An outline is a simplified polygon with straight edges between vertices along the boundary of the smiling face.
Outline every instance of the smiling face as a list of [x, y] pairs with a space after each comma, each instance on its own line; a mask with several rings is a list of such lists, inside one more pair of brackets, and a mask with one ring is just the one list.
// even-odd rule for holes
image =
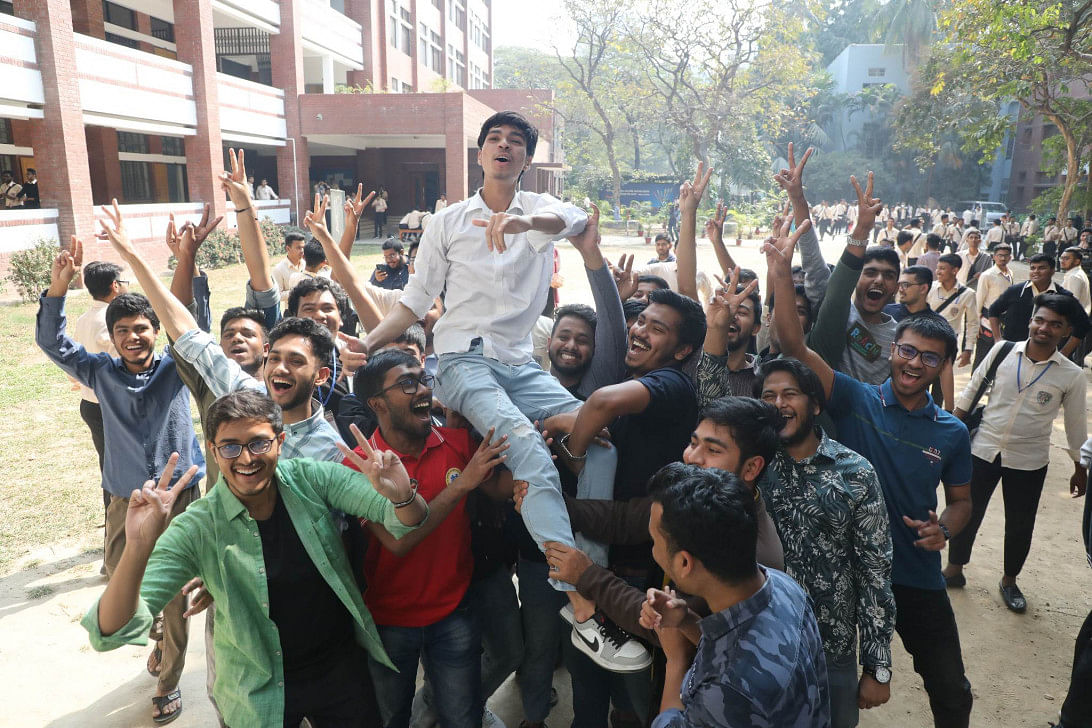
[[678, 330], [682, 323], [682, 318], [679, 312], [667, 305], [658, 303], [651, 303], [638, 317], [636, 322], [629, 328], [629, 344], [625, 358], [625, 365], [635, 375], [640, 375], [685, 359], [691, 352], [691, 346], [679, 347]]
[[726, 347], [729, 352], [736, 351], [748, 345], [758, 326], [754, 302], [750, 297], [741, 302], [737, 308], [735, 317], [726, 331]]
[[670, 254], [671, 250], [671, 242], [666, 239], [661, 239], [656, 241], [655, 246], [657, 257], [661, 260], [666, 260]]
[[899, 270], [886, 261], [878, 260], [872, 260], [865, 264], [855, 290], [855, 303], [861, 312], [867, 314], [877, 314], [881, 312], [884, 306], [891, 302], [898, 288]]
[[398, 251], [393, 249], [388, 249], [383, 251], [383, 256], [385, 264], [392, 270], [397, 270], [402, 266], [403, 262], [402, 254]]
[[[944, 341], [924, 337], [910, 329], [904, 330], [899, 340], [892, 344], [891, 361], [891, 371], [892, 387], [898, 396], [909, 399], [919, 396], [929, 387], [939, 374], [946, 354]], [[923, 362], [920, 354], [925, 352], [935, 353], [941, 359], [941, 366], [929, 367]], [[897, 351], [897, 347], [903, 344], [913, 346], [919, 354], [910, 360], [904, 359]]]
[[[432, 389], [419, 381], [425, 371], [419, 366], [398, 365], [387, 371], [383, 381], [384, 392], [368, 400], [384, 429], [392, 428], [415, 440], [423, 439], [428, 436], [431, 430]], [[416, 383], [416, 391], [412, 394], [407, 394], [403, 389], [403, 383], [406, 389], [413, 389]]]
[[945, 262], [938, 262], [936, 267], [935, 274], [936, 280], [940, 282], [943, 287], [947, 289], [952, 287], [956, 282], [956, 277], [958, 269]]
[[796, 378], [786, 371], [772, 371], [763, 381], [761, 399], [777, 408], [785, 420], [785, 425], [779, 434], [783, 443], [792, 446], [804, 440], [813, 433], [815, 426], [815, 418], [819, 413], [819, 407], [805, 394], [801, 390]]
[[589, 367], [594, 350], [594, 331], [587, 321], [576, 316], [564, 316], [559, 320], [555, 329], [548, 342], [548, 353], [552, 369], [563, 376], [574, 376], [582, 374]]
[[[275, 434], [272, 426], [265, 420], [241, 419], [224, 422], [218, 427], [213, 449], [214, 457], [229, 489], [242, 503], [247, 504], [268, 496], [274, 482], [275, 469], [285, 434]], [[270, 449], [265, 453], [256, 456], [246, 446], [249, 442], [274, 439]], [[243, 446], [238, 458], [224, 458], [219, 451], [219, 447], [232, 444]]]
[[327, 327], [336, 342], [337, 334], [342, 324], [342, 318], [334, 295], [329, 290], [317, 290], [299, 298], [297, 312], [298, 316], [311, 319]]
[[261, 367], [265, 355], [266, 341], [260, 325], [252, 319], [247, 317], [240, 317], [226, 322], [221, 333], [220, 343], [221, 347], [228, 357], [236, 361], [246, 374], [255, 375]]
[[1072, 335], [1072, 328], [1065, 316], [1046, 307], [1039, 307], [1034, 311], [1029, 323], [1029, 338], [1035, 343], [1043, 346], [1049, 350], [1054, 350]]
[[142, 315], [135, 315], [118, 319], [114, 324], [111, 334], [111, 340], [120, 357], [128, 370], [135, 372], [141, 372], [149, 368], [153, 362], [155, 342], [158, 335], [158, 331], [147, 317]]
[[508, 182], [514, 182], [529, 165], [531, 160], [527, 157], [526, 140], [522, 132], [513, 126], [502, 125], [489, 129], [482, 147], [477, 154], [478, 164], [482, 167], [485, 178]]
[[706, 468], [716, 468], [739, 474], [740, 468], [740, 451], [733, 438], [730, 427], [718, 426], [712, 419], [702, 419], [690, 437], [690, 442], [684, 451], [682, 460], [686, 464]]
[[653, 291], [662, 289], [659, 285], [654, 282], [648, 281], [639, 282], [636, 290], [630, 298], [633, 300], [647, 300], [649, 294]]
[[1032, 262], [1029, 267], [1029, 279], [1038, 289], [1043, 290], [1050, 284], [1053, 273], [1053, 268], [1050, 264], [1043, 262]]
[[310, 400], [315, 387], [325, 382], [330, 372], [329, 368], [317, 360], [308, 337], [287, 334], [272, 344], [267, 355], [264, 370], [264, 379], [269, 395], [286, 413], [300, 407]]

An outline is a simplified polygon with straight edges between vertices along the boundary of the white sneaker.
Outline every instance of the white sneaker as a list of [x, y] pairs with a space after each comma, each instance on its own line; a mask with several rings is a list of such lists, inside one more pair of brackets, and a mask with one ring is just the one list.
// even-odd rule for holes
[[652, 661], [651, 653], [639, 642], [600, 612], [596, 611], [593, 617], [583, 622], [576, 622], [571, 603], [561, 609], [561, 616], [573, 625], [571, 637], [572, 644], [600, 666], [609, 671], [623, 673], [640, 671], [650, 666]]
[[482, 728], [506, 728], [506, 726], [498, 716], [486, 707], [484, 710], [482, 720]]

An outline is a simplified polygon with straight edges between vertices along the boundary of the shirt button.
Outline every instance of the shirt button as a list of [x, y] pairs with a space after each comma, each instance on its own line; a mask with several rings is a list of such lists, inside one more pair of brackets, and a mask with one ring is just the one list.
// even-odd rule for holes
[[279, 657], [281, 656], [281, 652], [276, 650], [275, 655]]
[[259, 567], [259, 569], [258, 570], [260, 574], [264, 574], [265, 572], [265, 571], [264, 567]]
[[262, 605], [264, 609], [268, 609], [268, 603], [264, 602], [263, 603]]
[[284, 682], [282, 681], [278, 681], [278, 685], [279, 687], [283, 687], [284, 686]]

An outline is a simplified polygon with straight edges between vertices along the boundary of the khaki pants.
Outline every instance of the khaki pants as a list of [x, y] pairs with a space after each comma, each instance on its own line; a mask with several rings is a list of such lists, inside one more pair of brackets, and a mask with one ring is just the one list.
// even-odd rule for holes
[[[159, 687], [169, 690], [176, 688], [185, 664], [185, 654], [188, 638], [188, 621], [181, 616], [187, 608], [188, 598], [180, 593], [163, 608], [163, 631], [162, 654], [159, 679]], [[113, 575], [125, 547], [125, 520], [129, 499], [112, 495], [106, 514], [106, 545], [104, 561], [108, 578]], [[172, 518], [186, 509], [188, 505], [200, 496], [199, 487], [193, 486], [183, 491], [176, 500], [171, 514]]]

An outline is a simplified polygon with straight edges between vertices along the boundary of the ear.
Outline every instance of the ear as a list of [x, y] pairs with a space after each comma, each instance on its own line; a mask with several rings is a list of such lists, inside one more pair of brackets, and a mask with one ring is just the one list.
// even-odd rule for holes
[[477, 152], [476, 157], [477, 166], [482, 167], [482, 151], [480, 148]]
[[328, 367], [324, 366], [319, 368], [316, 376], [315, 385], [316, 387], [326, 383], [330, 376], [332, 370]]
[[693, 353], [694, 349], [692, 345], [687, 344], [676, 349], [674, 353], [674, 358], [678, 361], [683, 361]]
[[739, 477], [746, 482], [753, 482], [757, 481], [765, 466], [765, 461], [762, 456], [756, 455], [748, 459], [741, 465], [740, 470]]
[[683, 581], [693, 574], [696, 564], [695, 559], [686, 550], [681, 550], [672, 555], [672, 574], [677, 581]]

